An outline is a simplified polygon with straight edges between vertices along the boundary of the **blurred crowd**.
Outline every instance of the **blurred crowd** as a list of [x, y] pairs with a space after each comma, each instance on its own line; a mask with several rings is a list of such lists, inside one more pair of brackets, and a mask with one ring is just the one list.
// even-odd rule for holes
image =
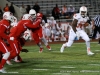
[[[49, 36], [46, 36], [45, 34], [45, 36], [49, 42], [54, 41], [63, 41], [68, 39], [68, 35], [66, 34], [66, 30], [62, 30], [62, 26], [60, 25], [62, 25], [60, 21], [58, 22], [55, 21], [58, 19], [60, 19], [61, 16], [65, 16], [66, 19], [72, 19], [74, 14], [80, 11], [77, 11], [73, 5], [68, 5], [64, 4], [61, 8], [62, 9], [60, 9], [58, 4], [55, 4], [55, 6], [52, 10], [52, 14], [51, 12], [52, 15], [47, 18], [47, 21], [49, 25], [49, 27], [46, 27], [50, 29], [50, 31], [48, 32], [50, 32]], [[41, 11], [41, 7], [37, 4], [39, 3], [37, 1], [33, 6], [32, 8], [30, 5], [25, 6], [23, 2], [21, 6], [20, 5], [20, 10], [21, 16], [22, 16], [27, 13], [29, 13], [30, 10], [33, 9], [37, 12], [36, 13], [40, 12]], [[14, 16], [16, 12], [14, 7], [12, 2], [10, 5], [6, 4], [4, 8], [1, 8], [0, 6], [0, 19], [2, 19], [3, 13], [3, 12], [10, 11]], [[90, 25], [85, 28], [85, 30], [89, 36], [90, 37], [92, 37], [93, 33], [92, 24], [91, 22]], [[97, 35], [93, 36], [93, 39], [95, 37], [96, 38], [100, 37], [99, 36], [98, 32]], [[52, 26], [55, 26], [55, 30], [53, 29], [54, 27]], [[46, 34], [48, 33], [43, 33]], [[62, 38], [63, 36], [63, 40]], [[92, 23], [92, 20], [91, 21]]]

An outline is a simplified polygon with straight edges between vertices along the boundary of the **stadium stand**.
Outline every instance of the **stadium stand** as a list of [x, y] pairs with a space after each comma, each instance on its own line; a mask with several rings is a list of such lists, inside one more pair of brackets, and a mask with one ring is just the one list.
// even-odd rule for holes
[[[45, 14], [47, 15], [51, 15], [51, 12], [53, 8], [55, 5], [56, 4], [58, 4], [59, 8], [61, 9], [61, 8], [64, 4], [69, 5], [70, 5], [70, 4], [74, 6], [76, 11], [77, 12], [80, 6], [84, 5], [87, 6], [89, 13], [89, 14], [92, 19], [95, 15], [100, 14], [100, 0], [88, 0], [90, 1], [86, 0], [8, 0], [9, 2], [13, 2], [16, 6], [20, 7], [22, 4], [23, 2], [25, 6], [26, 5], [30, 5], [31, 7], [36, 3], [34, 2], [38, 2], [39, 6], [41, 7], [41, 11]], [[60, 19], [62, 21], [66, 21], [65, 17], [63, 16], [61, 16]], [[67, 19], [69, 22], [70, 20], [69, 18], [69, 20]]]

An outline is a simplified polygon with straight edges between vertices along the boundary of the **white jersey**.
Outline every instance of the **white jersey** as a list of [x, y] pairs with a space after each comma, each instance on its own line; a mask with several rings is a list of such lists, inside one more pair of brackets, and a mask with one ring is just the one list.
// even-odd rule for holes
[[14, 15], [12, 18], [13, 18], [13, 22], [11, 24], [12, 28], [13, 27], [17, 26], [17, 22], [18, 24], [17, 19]]
[[80, 13], [75, 14], [73, 17], [73, 21], [74, 19], [78, 20], [76, 29], [79, 30], [84, 29], [84, 26], [83, 26], [89, 19], [89, 17], [88, 16], [83, 18]]
[[53, 30], [54, 29], [55, 31], [56, 27], [56, 20], [52, 20], [54, 21], [50, 20], [50, 24]]

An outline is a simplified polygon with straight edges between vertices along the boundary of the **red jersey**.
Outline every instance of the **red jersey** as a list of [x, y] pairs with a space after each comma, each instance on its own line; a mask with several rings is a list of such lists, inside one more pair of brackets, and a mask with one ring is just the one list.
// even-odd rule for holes
[[39, 26], [39, 25], [41, 21], [39, 18], [37, 21], [33, 23], [31, 20], [20, 20], [15, 28], [11, 30], [10, 36], [15, 37], [13, 38], [18, 39], [24, 32], [25, 30], [26, 32], [27, 28], [33, 28], [31, 29], [36, 28]]
[[[36, 32], [38, 30], [42, 28], [41, 23], [40, 23], [38, 27], [30, 30], [32, 30], [32, 32]], [[36, 18], [33, 22], [33, 23], [37, 21], [37, 20]]]
[[11, 29], [10, 28], [10, 22], [7, 20], [1, 20], [0, 23], [0, 39], [9, 39], [9, 36], [7, 36], [7, 32], [6, 34], [7, 30]]

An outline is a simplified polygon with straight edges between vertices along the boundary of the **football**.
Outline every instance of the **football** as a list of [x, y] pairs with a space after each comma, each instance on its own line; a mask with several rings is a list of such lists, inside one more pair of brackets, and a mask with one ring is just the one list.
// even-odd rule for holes
[[88, 26], [89, 24], [87, 21], [84, 25], [84, 27]]

